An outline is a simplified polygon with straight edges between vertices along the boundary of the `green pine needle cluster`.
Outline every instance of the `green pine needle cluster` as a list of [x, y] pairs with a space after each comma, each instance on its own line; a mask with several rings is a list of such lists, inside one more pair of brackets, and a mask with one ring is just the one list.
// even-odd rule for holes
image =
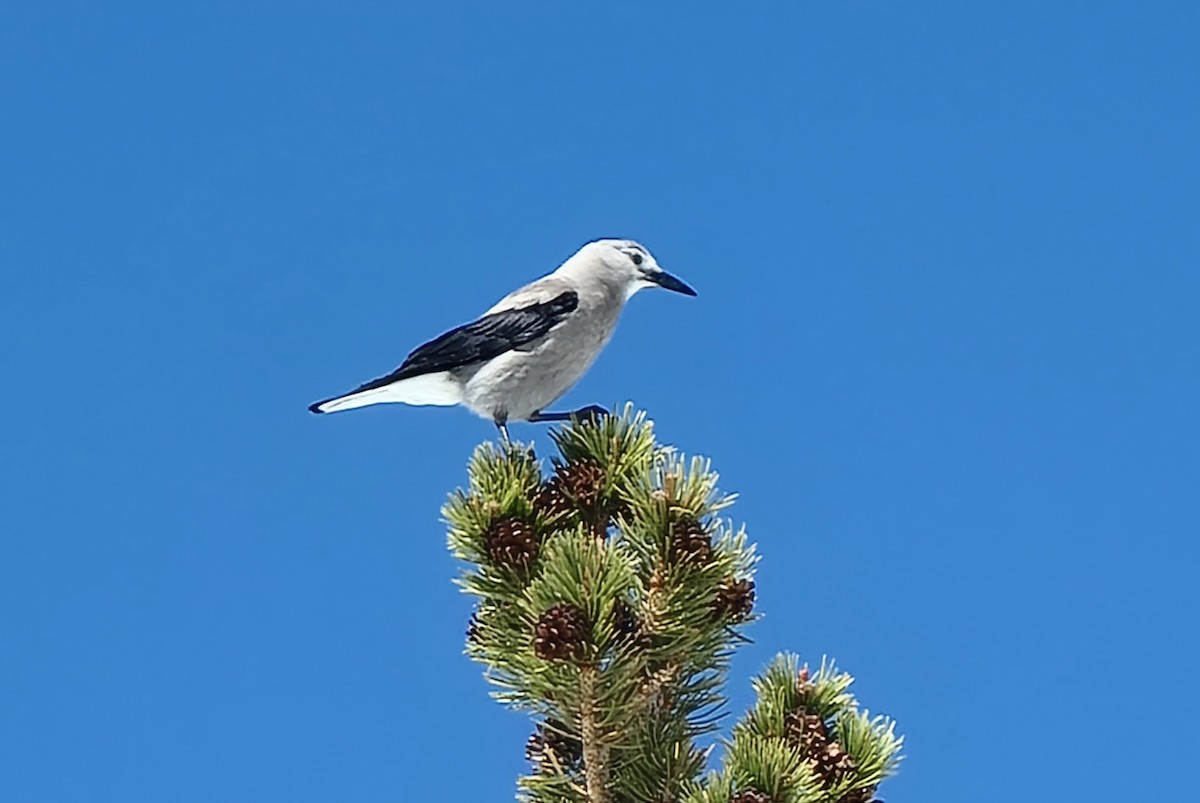
[[854, 678], [838, 670], [833, 662], [824, 660], [815, 675], [793, 655], [782, 654], [753, 684], [757, 699], [755, 705], [733, 729], [732, 739], [728, 741], [722, 771], [710, 775], [686, 797], [687, 803], [869, 803], [881, 781], [896, 771], [903, 739], [895, 734], [894, 722], [885, 717], [873, 717], [859, 706], [849, 690]]
[[468, 487], [453, 494], [444, 508], [451, 550], [466, 566], [458, 583], [478, 601], [467, 632], [467, 655], [483, 664], [497, 700], [533, 715], [535, 728], [525, 749], [532, 771], [519, 780], [519, 799], [533, 803], [819, 803], [867, 803], [880, 780], [895, 770], [900, 744], [888, 720], [867, 718], [846, 690], [851, 679], [825, 664], [810, 681], [792, 658], [782, 657], [755, 683], [759, 702], [733, 730], [721, 771], [704, 776], [709, 757], [696, 738], [715, 730], [725, 707], [724, 688], [731, 652], [746, 639], [740, 631], [753, 620], [755, 553], [744, 532], [722, 516], [734, 499], [720, 493], [710, 464], [658, 444], [644, 413], [625, 411], [597, 420], [577, 421], [551, 433], [558, 451], [546, 474], [530, 447], [514, 443], [480, 445], [470, 462]]

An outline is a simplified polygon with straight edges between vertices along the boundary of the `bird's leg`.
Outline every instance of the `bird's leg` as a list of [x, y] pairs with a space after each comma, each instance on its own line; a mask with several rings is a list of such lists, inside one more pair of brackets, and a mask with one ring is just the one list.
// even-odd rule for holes
[[503, 414], [499, 414], [494, 417], [494, 423], [501, 435], [503, 442], [506, 444], [510, 442], [509, 434], [507, 428], [507, 415]]
[[598, 405], [591, 405], [569, 412], [535, 412], [527, 420], [531, 422], [553, 422], [577, 420], [589, 420], [598, 421], [609, 414], [606, 409]]

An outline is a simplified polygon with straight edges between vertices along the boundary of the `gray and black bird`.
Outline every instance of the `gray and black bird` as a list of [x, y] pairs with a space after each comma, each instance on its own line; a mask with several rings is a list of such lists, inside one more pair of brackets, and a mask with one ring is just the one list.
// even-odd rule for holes
[[587, 243], [552, 273], [508, 294], [478, 319], [451, 330], [415, 349], [397, 369], [341, 395], [312, 404], [309, 409], [315, 413], [337, 412], [382, 403], [403, 403], [413, 405], [461, 405], [493, 422], [507, 438], [508, 421], [544, 422], [602, 413], [603, 409], [595, 406], [569, 412], [549, 412], [545, 410], [579, 380], [611, 338], [625, 303], [641, 289], [656, 286], [695, 297], [695, 290], [662, 269], [646, 248], [631, 240], [605, 239]]

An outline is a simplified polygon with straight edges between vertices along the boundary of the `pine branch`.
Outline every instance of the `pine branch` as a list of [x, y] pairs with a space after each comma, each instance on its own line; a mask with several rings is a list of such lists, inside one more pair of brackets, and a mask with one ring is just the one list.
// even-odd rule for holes
[[851, 679], [826, 662], [813, 677], [792, 656], [780, 656], [755, 683], [757, 703], [733, 729], [720, 770], [702, 778], [708, 754], [696, 748], [695, 738], [716, 728], [727, 704], [724, 689], [731, 654], [746, 640], [741, 630], [753, 621], [755, 552], [744, 531], [721, 517], [734, 500], [717, 491], [717, 476], [707, 461], [656, 444], [646, 415], [627, 409], [602, 421], [575, 422], [551, 433], [558, 450], [549, 478], [530, 448], [516, 444], [479, 446], [470, 463], [468, 488], [452, 495], [444, 509], [451, 551], [464, 563], [459, 585], [479, 601], [468, 628], [467, 655], [484, 664], [497, 700], [533, 715], [536, 728], [525, 749], [534, 771], [519, 780], [519, 798], [535, 803], [868, 803], [879, 782], [895, 771], [901, 743], [889, 719], [868, 717], [848, 692]]
[[608, 803], [608, 748], [602, 741], [597, 721], [596, 679], [596, 670], [591, 667], [583, 667], [580, 672], [580, 686], [581, 708], [580, 712], [584, 767], [586, 774], [586, 786], [589, 802], [594, 803]]

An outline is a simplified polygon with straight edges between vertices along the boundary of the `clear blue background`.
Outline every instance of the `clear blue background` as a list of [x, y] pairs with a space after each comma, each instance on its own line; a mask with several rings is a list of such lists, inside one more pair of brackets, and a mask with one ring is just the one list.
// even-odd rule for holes
[[748, 702], [748, 679], [780, 648], [834, 656], [857, 677], [863, 703], [899, 718], [910, 759], [882, 792], [889, 802], [1184, 799], [1195, 791], [1197, 643], [1200, 188], [1200, 6], [1193, 2], [1002, 2], [376, 4], [370, 7], [284, 5], [187, 13], [157, 7], [2, 12], [0, 20], [0, 415], [0, 797], [9, 802], [510, 800], [528, 724], [489, 701], [478, 669], [459, 654], [469, 602], [455, 591], [438, 508], [491, 426], [458, 410], [388, 407], [317, 419], [304, 406], [392, 368], [412, 346], [472, 316], [596, 236], [634, 236], [701, 291], [698, 299], [648, 292], [635, 299], [613, 344], [565, 403], [636, 403], [652, 411], [664, 440], [713, 457], [762, 551], [760, 622], [734, 667], [734, 711]]

